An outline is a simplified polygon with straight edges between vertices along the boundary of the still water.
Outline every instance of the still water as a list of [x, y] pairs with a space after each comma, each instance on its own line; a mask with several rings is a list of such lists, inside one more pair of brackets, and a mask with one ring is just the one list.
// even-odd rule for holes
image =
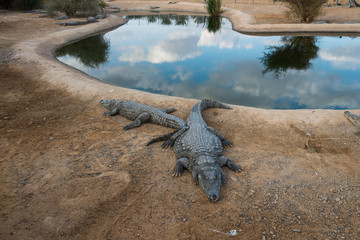
[[107, 33], [85, 39], [58, 49], [56, 54], [59, 60], [107, 83], [124, 87], [162, 94], [196, 99], [209, 98], [226, 103], [256, 107], [276, 109], [292, 109], [313, 108], [349, 109], [360, 108], [360, 38], [348, 37], [315, 37], [281, 36], [270, 37], [248, 36], [231, 30], [231, 24], [227, 19], [213, 18], [202, 16], [154, 15], [150, 16], [128, 16], [129, 22], [125, 25]]

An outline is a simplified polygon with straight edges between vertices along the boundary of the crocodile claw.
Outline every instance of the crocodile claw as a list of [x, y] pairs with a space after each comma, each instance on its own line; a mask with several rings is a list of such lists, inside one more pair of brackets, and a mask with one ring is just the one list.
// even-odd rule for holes
[[169, 147], [172, 147], [174, 145], [174, 141], [173, 141], [169, 139], [170, 140], [165, 141], [161, 146], [164, 150], [165, 149]]
[[233, 145], [231, 142], [225, 139], [223, 140], [222, 141], [222, 145], [226, 148], [232, 147]]
[[125, 126], [124, 128], [123, 126], [123, 130], [129, 130], [131, 128], [127, 126]]
[[175, 172], [171, 175], [174, 177], [178, 177], [181, 176], [181, 173]]

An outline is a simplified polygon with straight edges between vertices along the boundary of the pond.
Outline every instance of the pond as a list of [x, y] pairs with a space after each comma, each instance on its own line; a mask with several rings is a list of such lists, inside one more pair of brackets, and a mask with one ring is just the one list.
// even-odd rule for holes
[[225, 103], [272, 109], [351, 109], [360, 108], [360, 39], [353, 37], [329, 37], [275, 36], [271, 37], [249, 36], [232, 31], [231, 24], [227, 19], [211, 18], [205, 16], [151, 15], [149, 16], [127, 16], [129, 22], [125, 25], [107, 33], [87, 38], [58, 49], [56, 55], [59, 60], [107, 83], [124, 87], [173, 96], [198, 99], [211, 98]]

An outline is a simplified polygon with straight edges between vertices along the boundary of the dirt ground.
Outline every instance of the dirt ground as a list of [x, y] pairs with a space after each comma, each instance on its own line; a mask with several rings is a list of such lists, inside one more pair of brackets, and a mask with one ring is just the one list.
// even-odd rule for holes
[[[19, 47], [40, 37], [64, 31], [64, 27], [55, 25], [53, 19], [35, 18], [34, 14], [12, 12], [0, 14], [0, 217], [0, 239], [355, 239], [360, 239], [360, 157], [360, 137], [354, 134], [357, 130], [343, 115], [343, 111], [329, 110], [268, 110], [236, 106], [232, 110], [214, 109], [206, 110], [203, 115], [207, 123], [221, 132], [235, 144], [233, 148], [225, 149], [224, 155], [243, 167], [243, 172], [235, 173], [224, 168], [228, 183], [221, 188], [221, 201], [212, 204], [194, 183], [188, 171], [178, 178], [172, 178], [171, 172], [176, 160], [172, 149], [162, 150], [157, 143], [146, 148], [145, 143], [153, 137], [173, 130], [150, 124], [125, 132], [121, 128], [130, 122], [119, 116], [106, 118], [98, 101], [103, 97], [128, 99], [163, 108], [174, 107], [179, 110], [173, 114], [185, 119], [196, 100], [176, 98], [143, 93], [101, 84], [79, 72], [50, 59], [51, 66], [42, 66], [36, 54], [32, 60], [25, 59], [17, 53], [25, 51]], [[283, 16], [283, 7], [276, 7], [271, 1], [263, 4], [237, 1], [236, 8], [253, 15], [257, 22], [281, 23], [287, 20]], [[329, 6], [321, 19], [332, 21], [360, 21], [359, 9]], [[89, 81], [99, 87], [99, 93], [83, 91], [75, 93], [59, 81], [72, 73], [73, 81]], [[58, 80], [57, 84], [51, 83], [47, 68], [52, 68]], [[66, 28], [80, 32], [83, 27]], [[351, 111], [360, 115], [359, 110]], [[225, 5], [233, 3], [225, 1]]]

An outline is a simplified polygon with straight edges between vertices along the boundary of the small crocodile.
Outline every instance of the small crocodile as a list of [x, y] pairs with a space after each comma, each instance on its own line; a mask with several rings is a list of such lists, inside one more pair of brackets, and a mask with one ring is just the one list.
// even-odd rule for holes
[[178, 136], [174, 144], [174, 151], [178, 160], [177, 161], [172, 175], [176, 177], [182, 174], [184, 167], [190, 171], [196, 184], [198, 184], [205, 193], [210, 201], [215, 202], [219, 200], [220, 190], [221, 186], [225, 181], [225, 175], [221, 167], [225, 165], [230, 169], [234, 171], [241, 171], [241, 167], [234, 164], [233, 161], [223, 156], [223, 146], [232, 146], [231, 142], [225, 139], [221, 133], [206, 124], [202, 117], [201, 112], [208, 108], [218, 108], [231, 109], [230, 107], [221, 103], [211, 100], [204, 99], [199, 103], [195, 104], [191, 110], [190, 115], [187, 121], [188, 130]]
[[[354, 125], [359, 129], [360, 129], [360, 115], [357, 115], [348, 111], [345, 111], [344, 114], [347, 119]], [[360, 131], [355, 134], [360, 135]]]
[[124, 117], [130, 120], [134, 120], [134, 122], [128, 125], [123, 128], [124, 130], [128, 130], [139, 126], [143, 123], [148, 122], [156, 124], [167, 127], [178, 129], [176, 132], [181, 131], [185, 131], [186, 127], [186, 122], [182, 119], [173, 115], [168, 114], [177, 110], [173, 108], [167, 109], [161, 109], [153, 107], [139, 103], [130, 101], [124, 101], [112, 99], [109, 100], [101, 100], [100, 103], [110, 111], [108, 112], [104, 112], [104, 116], [113, 116], [119, 114]]

